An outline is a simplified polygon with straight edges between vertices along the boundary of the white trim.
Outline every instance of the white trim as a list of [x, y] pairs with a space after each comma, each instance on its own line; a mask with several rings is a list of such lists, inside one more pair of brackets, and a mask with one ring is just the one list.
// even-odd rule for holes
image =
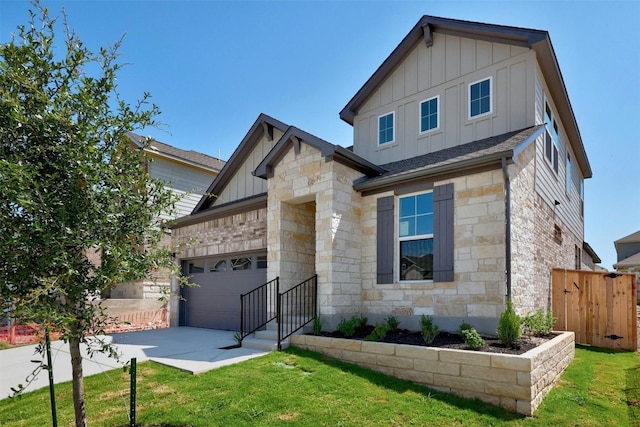
[[[489, 115], [493, 113], [493, 89], [492, 76], [486, 77], [468, 84], [467, 97], [467, 104], [468, 110], [467, 119], [472, 120]], [[473, 116], [471, 116], [471, 87], [476, 84], [484, 82], [484, 81], [489, 80], [489, 111]]]
[[[440, 95], [437, 95], [419, 102], [418, 107], [418, 113], [419, 135], [423, 135], [440, 129], [440, 115], [441, 117]], [[435, 128], [430, 129], [422, 131], [422, 105], [427, 102], [432, 101], [430, 100], [436, 99], [437, 111], [437, 123]]]
[[[377, 135], [378, 147], [383, 147], [394, 143], [396, 138], [395, 137], [396, 133], [395, 114], [395, 110], [379, 115], [377, 119]], [[380, 142], [380, 119], [383, 117], [389, 116], [387, 115], [392, 115], [392, 129], [393, 133], [392, 135], [392, 139], [383, 143]]]

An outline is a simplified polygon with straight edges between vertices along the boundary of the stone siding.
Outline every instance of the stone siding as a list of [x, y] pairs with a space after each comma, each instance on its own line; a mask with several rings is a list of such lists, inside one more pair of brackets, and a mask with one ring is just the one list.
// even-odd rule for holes
[[225, 217], [207, 220], [199, 223], [173, 229], [173, 245], [177, 248], [178, 258], [182, 260], [215, 255], [258, 250], [263, 250], [267, 247], [266, 240], [266, 207], [236, 214]]
[[[456, 330], [461, 322], [468, 321], [482, 332], [494, 334], [497, 318], [504, 308], [505, 294], [505, 209], [504, 182], [501, 169], [497, 169], [434, 183], [434, 186], [454, 183], [454, 281], [438, 283], [430, 282], [399, 282], [395, 265], [396, 277], [393, 284], [376, 284], [376, 198], [392, 195], [392, 191], [363, 197], [362, 232], [362, 312], [375, 321], [392, 313], [402, 321], [405, 328], [417, 327], [421, 314], [434, 316], [437, 324], [444, 330]], [[394, 251], [397, 259], [398, 243], [396, 239]], [[357, 311], [358, 307], [353, 306], [352, 311]], [[396, 224], [398, 210], [396, 206]]]
[[574, 332], [564, 332], [535, 349], [521, 355], [512, 355], [481, 352], [342, 339], [305, 335], [292, 335], [291, 345], [320, 353], [392, 376], [430, 387], [434, 389], [468, 398], [477, 398], [488, 403], [525, 415], [532, 415], [575, 356]]
[[[268, 202], [268, 278], [272, 279], [279, 275], [281, 286], [285, 289], [309, 277], [301, 277], [297, 270], [301, 268], [310, 276], [314, 272], [318, 274], [318, 302], [320, 313], [325, 316], [341, 313], [349, 313], [361, 305], [361, 252], [362, 248], [360, 220], [362, 198], [352, 187], [354, 181], [363, 175], [335, 161], [327, 161], [316, 148], [302, 142], [298, 154], [292, 147], [274, 167], [274, 176], [269, 179]], [[288, 248], [294, 235], [304, 240], [311, 238], [315, 241], [314, 271], [309, 271], [309, 257], [302, 256], [302, 265], [296, 265]], [[312, 213], [315, 223], [310, 224]]]

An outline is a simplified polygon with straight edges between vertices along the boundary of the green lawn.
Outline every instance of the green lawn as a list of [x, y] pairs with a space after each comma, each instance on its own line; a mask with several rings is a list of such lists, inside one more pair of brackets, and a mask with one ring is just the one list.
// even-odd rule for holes
[[[151, 362], [138, 364], [138, 424], [145, 426], [240, 426], [244, 425], [343, 426], [640, 426], [640, 358], [637, 353], [619, 353], [586, 347], [578, 347], [574, 361], [533, 418], [524, 418], [476, 400], [462, 399], [334, 360], [312, 352], [291, 349], [195, 376]], [[89, 426], [128, 426], [128, 393], [129, 375], [119, 370], [86, 378], [87, 410]], [[0, 401], [0, 426], [51, 426], [48, 388], [25, 394], [21, 399]], [[56, 386], [59, 426], [74, 424], [70, 383]]]

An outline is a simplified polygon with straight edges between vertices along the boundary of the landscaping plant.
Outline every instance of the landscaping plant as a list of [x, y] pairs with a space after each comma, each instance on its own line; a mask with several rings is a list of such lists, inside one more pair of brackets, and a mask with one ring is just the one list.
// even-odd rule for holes
[[339, 323], [337, 327], [338, 331], [349, 337], [353, 336], [356, 332], [356, 330], [366, 327], [368, 318], [361, 315], [357, 316], [353, 316], [348, 320], [343, 318]]
[[507, 300], [507, 307], [505, 311], [501, 313], [497, 330], [498, 337], [503, 344], [508, 347], [513, 347], [520, 337], [522, 321], [521, 317], [517, 314], [513, 308], [511, 300]]
[[318, 336], [321, 334], [322, 330], [322, 325], [321, 320], [319, 316], [317, 316], [314, 318], [313, 325], [313, 331], [314, 335]]
[[460, 324], [459, 329], [459, 333], [462, 337], [463, 334], [463, 331], [468, 330], [472, 328], [471, 324], [464, 322]]
[[438, 326], [434, 324], [433, 319], [434, 318], [430, 315], [425, 316], [424, 313], [421, 317], [421, 330], [422, 336], [426, 344], [431, 344], [438, 334], [439, 330]]
[[480, 335], [475, 328], [471, 327], [470, 328], [462, 330], [462, 335], [464, 339], [466, 345], [470, 348], [476, 350], [484, 345], [484, 340]]
[[398, 330], [400, 322], [399, 322], [395, 316], [391, 315], [389, 315], [385, 320], [386, 323], [389, 329], [389, 331], [394, 332]]
[[546, 336], [551, 333], [556, 320], [551, 311], [546, 311], [541, 309], [524, 317], [522, 326], [523, 328], [523, 334], [531, 336]]

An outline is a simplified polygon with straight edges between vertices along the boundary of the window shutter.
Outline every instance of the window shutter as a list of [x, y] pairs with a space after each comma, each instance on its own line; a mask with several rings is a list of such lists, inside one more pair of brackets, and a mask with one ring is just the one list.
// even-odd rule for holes
[[393, 283], [393, 268], [394, 256], [393, 252], [394, 244], [394, 196], [382, 197], [377, 199], [377, 284], [388, 284]]
[[449, 282], [454, 280], [453, 270], [454, 258], [454, 225], [454, 200], [453, 196], [454, 191], [453, 184], [446, 184], [446, 185], [434, 187], [433, 195], [434, 213], [434, 269], [433, 278], [434, 282]]

